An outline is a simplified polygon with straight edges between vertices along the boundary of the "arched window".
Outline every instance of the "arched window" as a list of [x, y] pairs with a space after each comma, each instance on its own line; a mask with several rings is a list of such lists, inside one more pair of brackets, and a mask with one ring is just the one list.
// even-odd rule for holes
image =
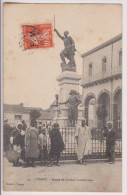
[[102, 73], [106, 73], [106, 69], [107, 59], [106, 57], [103, 57], [102, 62]]
[[90, 63], [89, 66], [89, 76], [92, 76], [92, 63]]

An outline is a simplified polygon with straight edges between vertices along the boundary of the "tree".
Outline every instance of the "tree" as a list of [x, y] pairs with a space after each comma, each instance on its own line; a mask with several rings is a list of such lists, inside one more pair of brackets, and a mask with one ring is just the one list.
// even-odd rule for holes
[[33, 110], [31, 110], [30, 115], [31, 120], [32, 118], [35, 119], [39, 118], [41, 115], [40, 111], [35, 109]]

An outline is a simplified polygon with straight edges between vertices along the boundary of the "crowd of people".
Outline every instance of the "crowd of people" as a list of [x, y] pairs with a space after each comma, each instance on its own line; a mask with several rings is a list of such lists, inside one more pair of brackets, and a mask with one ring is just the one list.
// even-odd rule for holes
[[[19, 166], [23, 166], [23, 168], [31, 167], [35, 167], [35, 161], [38, 160], [40, 161], [40, 165], [45, 166], [54, 166], [52, 165], [60, 166], [59, 159], [60, 161], [60, 156], [61, 152], [65, 149], [65, 146], [60, 132], [60, 128], [58, 123], [54, 123], [53, 125], [49, 124], [45, 125], [41, 125], [37, 127], [37, 122], [35, 119], [31, 119], [30, 125], [28, 128], [24, 120], [23, 122], [15, 128], [11, 129], [9, 125], [8, 126], [7, 121], [5, 121], [4, 128], [4, 150], [9, 161], [10, 156], [11, 154], [11, 161], [15, 167]], [[84, 155], [86, 155], [90, 154], [91, 150], [91, 129], [87, 126], [86, 125], [86, 119], [82, 119], [81, 124], [76, 127], [75, 136], [76, 141], [77, 145], [77, 154], [78, 162], [81, 164], [86, 165], [86, 162], [84, 162]], [[112, 122], [111, 121], [107, 123], [108, 132], [107, 130], [106, 135], [106, 153], [110, 164], [113, 164], [115, 159], [115, 131], [112, 126]], [[12, 151], [16, 153], [17, 154], [12, 157], [12, 153], [9, 152]]]
[[[7, 153], [7, 158], [10, 158], [9, 151], [14, 151], [20, 155], [13, 155], [14, 159], [11, 158], [11, 162], [13, 162], [13, 166], [21, 166], [21, 164], [24, 168], [29, 167], [35, 167], [35, 160], [39, 160], [41, 165], [46, 166], [51, 166], [55, 165], [60, 166], [59, 161], [60, 157], [60, 153], [63, 151], [64, 147], [63, 139], [59, 130], [59, 124], [55, 122], [52, 126], [50, 125], [46, 125], [38, 126], [37, 128], [37, 122], [35, 119], [31, 119], [30, 126], [31, 127], [27, 127], [25, 121], [22, 121], [22, 124], [18, 124], [17, 128], [14, 128], [9, 134], [9, 125], [8, 128], [8, 132], [9, 136], [5, 135], [9, 138], [7, 143], [6, 141], [6, 137], [5, 140], [4, 145], [5, 153]], [[19, 159], [22, 159], [23, 163], [19, 162]], [[8, 126], [5, 124], [4, 128]]]

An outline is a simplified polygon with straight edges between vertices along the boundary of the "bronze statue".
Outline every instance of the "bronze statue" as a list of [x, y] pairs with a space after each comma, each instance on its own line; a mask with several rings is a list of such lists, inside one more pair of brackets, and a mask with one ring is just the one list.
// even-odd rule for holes
[[[74, 57], [76, 49], [75, 48], [75, 43], [73, 39], [69, 36], [68, 37], [69, 32], [67, 31], [64, 32], [64, 36], [62, 36], [55, 28], [54, 30], [60, 39], [61, 38], [63, 40], [65, 48], [60, 52], [60, 56], [62, 61], [61, 65], [62, 69], [62, 71], [64, 71], [66, 70], [67, 67], [69, 69], [67, 70], [76, 71], [76, 65]], [[66, 58], [70, 61], [69, 62], [67, 65], [66, 62], [65, 58]]]
[[69, 111], [68, 118], [72, 126], [75, 126], [76, 122], [77, 124], [78, 114], [78, 107], [81, 102], [79, 92], [78, 94], [76, 90], [71, 90], [69, 94], [70, 96], [67, 101], [60, 103], [58, 104], [65, 104], [69, 103]]

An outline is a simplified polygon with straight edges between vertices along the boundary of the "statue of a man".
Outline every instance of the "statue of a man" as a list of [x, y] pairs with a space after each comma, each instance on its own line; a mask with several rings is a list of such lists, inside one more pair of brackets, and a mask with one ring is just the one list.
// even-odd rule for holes
[[69, 36], [68, 37], [69, 32], [67, 31], [64, 32], [64, 36], [62, 36], [55, 28], [54, 30], [57, 34], [59, 37], [60, 38], [63, 40], [65, 48], [60, 52], [60, 56], [63, 64], [66, 65], [66, 63], [65, 58], [69, 59], [72, 66], [76, 67], [76, 65], [74, 57], [76, 49], [75, 48], [75, 43], [73, 39]]
[[80, 97], [76, 90], [71, 90], [69, 94], [70, 96], [67, 101], [60, 103], [58, 104], [65, 104], [69, 103], [69, 111], [68, 118], [70, 121], [72, 126], [75, 126], [76, 122], [77, 124], [78, 114], [78, 107], [81, 102]]

